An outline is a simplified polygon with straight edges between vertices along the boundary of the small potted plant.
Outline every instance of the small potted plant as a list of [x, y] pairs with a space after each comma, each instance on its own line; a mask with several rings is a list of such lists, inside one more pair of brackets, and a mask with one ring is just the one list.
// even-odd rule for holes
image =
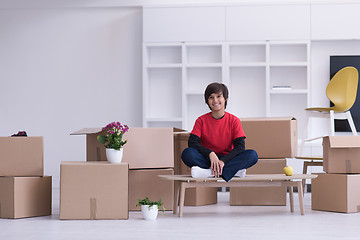
[[109, 162], [110, 163], [120, 163], [122, 159], [123, 153], [123, 147], [127, 142], [127, 140], [122, 140], [123, 136], [129, 129], [128, 125], [123, 125], [122, 126], [120, 122], [112, 122], [107, 125], [103, 128], [102, 129], [105, 134], [106, 135], [101, 135], [97, 136], [97, 140], [105, 146], [106, 150], [106, 155]]
[[[158, 213], [159, 208], [163, 205], [163, 203], [161, 199], [160, 200], [156, 202], [152, 201], [147, 197], [144, 199], [138, 199], [138, 204], [135, 206], [141, 206], [141, 211], [145, 220], [156, 220]], [[166, 211], [165, 210], [164, 206], [163, 208], [162, 206], [162, 212]]]

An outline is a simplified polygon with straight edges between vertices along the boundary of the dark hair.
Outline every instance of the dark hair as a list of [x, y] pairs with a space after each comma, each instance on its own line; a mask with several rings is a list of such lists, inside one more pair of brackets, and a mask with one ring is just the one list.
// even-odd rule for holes
[[209, 84], [206, 89], [204, 93], [205, 102], [209, 107], [211, 109], [208, 103], [208, 98], [209, 98], [211, 94], [216, 93], [214, 94], [221, 93], [222, 93], [224, 98], [225, 98], [225, 109], [227, 105], [228, 94], [229, 95], [228, 89], [225, 84], [221, 84], [221, 83], [214, 82], [214, 83]]

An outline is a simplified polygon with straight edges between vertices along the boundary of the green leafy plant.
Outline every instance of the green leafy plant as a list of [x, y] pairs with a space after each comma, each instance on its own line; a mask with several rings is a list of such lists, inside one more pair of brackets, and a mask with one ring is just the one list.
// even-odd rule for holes
[[[147, 196], [145, 199], [136, 199], [138, 200], [138, 204], [135, 206], [148, 205], [149, 210], [152, 206], [157, 205], [158, 207], [159, 210], [160, 208], [163, 204], [162, 199], [159, 199], [161, 200], [155, 202], [150, 200]], [[164, 212], [166, 210], [163, 206], [162, 208], [162, 212]]]
[[105, 135], [101, 135], [97, 136], [97, 140], [101, 143], [104, 144], [105, 148], [109, 148], [119, 150], [127, 143], [127, 140], [123, 141], [122, 139], [125, 132], [126, 133], [129, 129], [128, 125], [123, 125], [122, 126], [120, 122], [112, 122], [107, 125], [103, 128], [102, 129], [104, 133], [105, 131]]

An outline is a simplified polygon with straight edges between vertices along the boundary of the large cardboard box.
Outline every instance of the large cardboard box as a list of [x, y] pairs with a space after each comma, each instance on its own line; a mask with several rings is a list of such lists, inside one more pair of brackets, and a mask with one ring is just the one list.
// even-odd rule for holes
[[323, 170], [328, 173], [360, 173], [360, 136], [328, 136], [323, 138]]
[[[230, 187], [230, 205], [286, 205], [286, 186], [282, 187]], [[247, 174], [279, 174], [283, 173], [283, 169], [286, 165], [286, 159], [259, 159], [257, 164], [248, 169], [247, 170]]]
[[292, 117], [284, 117], [282, 118], [245, 118], [241, 119], [242, 126], [246, 136], [246, 140], [245, 141], [247, 149], [254, 149], [258, 154], [259, 158], [265, 159], [268, 158], [280, 158], [295, 157], [297, 154], [297, 143], [298, 139], [297, 128], [297, 120]]
[[43, 176], [43, 137], [0, 137], [0, 176]]
[[104, 162], [62, 162], [60, 168], [60, 219], [128, 219], [128, 163], [111, 164]]
[[164, 204], [165, 210], [173, 210], [174, 196], [174, 181], [164, 180], [158, 177], [158, 175], [174, 175], [174, 169], [138, 169], [136, 170], [129, 170], [129, 210], [132, 211], [136, 210], [140, 210], [140, 206], [136, 206], [138, 202], [137, 199], [143, 199], [147, 197], [152, 201], [157, 201], [161, 199]]
[[318, 210], [349, 213], [360, 212], [360, 174], [353, 174], [349, 175], [345, 174], [330, 174], [325, 173], [321, 174], [318, 174], [318, 177], [312, 180], [311, 188], [312, 210]]
[[[135, 128], [131, 127], [127, 133], [125, 133], [123, 138], [129, 141], [124, 146], [124, 151], [123, 162], [129, 162], [129, 169], [156, 168], [174, 168], [174, 133], [184, 130], [173, 128]], [[105, 146], [97, 141], [97, 136], [102, 133], [102, 128], [85, 128], [71, 134], [72, 135], [86, 135], [86, 157], [87, 161], [107, 161], [105, 150]]]
[[0, 218], [21, 218], [30, 217], [51, 215], [52, 199], [52, 176], [44, 176], [42, 177], [0, 177]]
[[[200, 187], [196, 188], [190, 188], [186, 189], [184, 206], [200, 206], [213, 204], [217, 204], [217, 188], [211, 187], [213, 188], [207, 187]], [[190, 133], [186, 132], [179, 132], [174, 134], [174, 157], [175, 161], [174, 166], [175, 166], [174, 171], [176, 175], [191, 175], [190, 168], [183, 163], [181, 158], [181, 154], [184, 149], [188, 147], [188, 140]]]

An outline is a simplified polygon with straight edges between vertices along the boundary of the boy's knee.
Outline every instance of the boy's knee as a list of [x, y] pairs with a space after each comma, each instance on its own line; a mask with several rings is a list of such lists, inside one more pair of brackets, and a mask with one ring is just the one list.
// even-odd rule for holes
[[183, 161], [192, 157], [193, 153], [193, 150], [196, 150], [192, 148], [187, 148], [185, 149], [184, 149], [181, 155], [181, 158]]
[[249, 149], [248, 151], [247, 149], [249, 156], [249, 157], [253, 162], [253, 164], [256, 164], [258, 161], [258, 155], [256, 151], [251, 149]]

